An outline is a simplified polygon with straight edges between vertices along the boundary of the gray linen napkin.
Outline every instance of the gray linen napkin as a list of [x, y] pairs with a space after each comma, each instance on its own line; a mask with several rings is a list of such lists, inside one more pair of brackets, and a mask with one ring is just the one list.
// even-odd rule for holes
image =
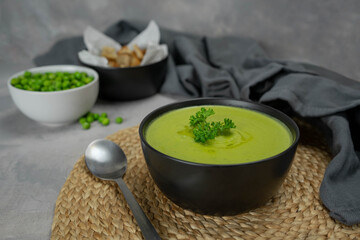
[[[226, 97], [258, 102], [273, 106], [289, 114], [295, 114], [304, 118], [319, 127], [326, 134], [334, 157], [327, 167], [320, 189], [320, 198], [329, 211], [330, 216], [347, 225], [352, 225], [360, 223], [360, 99], [360, 83], [353, 81], [333, 72], [313, 65], [275, 60], [268, 58], [263, 50], [254, 40], [237, 37], [230, 37], [210, 38], [197, 36], [161, 29], [161, 41], [168, 45], [170, 54], [166, 79], [160, 91], [163, 93], [184, 95], [192, 97]], [[59, 41], [46, 53], [34, 59], [35, 64], [41, 65], [71, 63], [77, 64], [76, 53], [85, 47], [81, 36]], [[104, 33], [122, 43], [126, 43], [146, 27], [146, 23], [120, 21], [107, 29]]]

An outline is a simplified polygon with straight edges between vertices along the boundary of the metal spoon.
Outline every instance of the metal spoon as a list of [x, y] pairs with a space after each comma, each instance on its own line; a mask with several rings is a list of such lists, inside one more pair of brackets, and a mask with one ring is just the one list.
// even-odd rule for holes
[[122, 149], [118, 145], [111, 141], [103, 139], [97, 139], [89, 144], [85, 152], [85, 161], [88, 168], [92, 174], [101, 179], [107, 180], [111, 180], [116, 182], [120, 188], [141, 230], [145, 239], [160, 239], [160, 238], [154, 227], [149, 220], [139, 205], [131, 192], [123, 180], [122, 177], [125, 173], [127, 165], [127, 159]]

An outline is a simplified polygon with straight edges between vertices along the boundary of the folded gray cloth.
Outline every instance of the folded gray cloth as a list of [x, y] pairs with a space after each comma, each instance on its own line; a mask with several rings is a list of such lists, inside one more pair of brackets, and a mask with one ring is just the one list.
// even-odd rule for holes
[[[320, 199], [329, 210], [332, 217], [347, 225], [360, 224], [360, 131], [360, 83], [353, 81], [331, 71], [311, 65], [306, 64], [273, 60], [267, 57], [264, 51], [254, 40], [236, 37], [207, 38], [161, 29], [161, 41], [168, 45], [170, 54], [166, 79], [160, 91], [169, 94], [178, 94], [193, 97], [226, 97], [259, 102], [273, 106], [289, 114], [295, 114], [319, 126], [327, 136], [333, 154], [333, 158], [326, 170], [320, 189]], [[57, 42], [50, 51], [34, 59], [35, 64], [41, 65], [71, 63], [76, 64], [76, 53], [85, 47], [81, 36]], [[107, 29], [105, 33], [121, 43], [126, 43], [146, 27], [145, 23], [121, 21]]]

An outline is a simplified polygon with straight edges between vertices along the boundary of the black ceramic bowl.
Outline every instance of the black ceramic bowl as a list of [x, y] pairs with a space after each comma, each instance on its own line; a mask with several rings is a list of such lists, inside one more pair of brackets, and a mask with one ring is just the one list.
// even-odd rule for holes
[[168, 56], [164, 59], [155, 63], [143, 66], [120, 68], [101, 67], [84, 63], [78, 58], [79, 63], [84, 66], [94, 69], [99, 74], [99, 98], [118, 101], [123, 100], [132, 100], [139, 99], [151, 96], [157, 93], [163, 82], [166, 74]]
[[[155, 110], [146, 116], [141, 123], [139, 130], [142, 148], [149, 171], [154, 181], [159, 188], [168, 198], [181, 207], [203, 214], [216, 215], [234, 215], [247, 210], [255, 208], [264, 204], [275, 194], [283, 182], [290, 168], [297, 146], [299, 138], [299, 130], [295, 122], [286, 115], [279, 111], [264, 105], [235, 100], [214, 98], [198, 99], [170, 104]], [[261, 112], [269, 115], [283, 122], [290, 130], [293, 137], [293, 143], [284, 151], [278, 155], [255, 162], [229, 165], [217, 165], [193, 163], [175, 158], [162, 153], [153, 148], [146, 140], [145, 133], [150, 122], [163, 114], [172, 110], [192, 106], [200, 106], [203, 105], [223, 105], [249, 109]]]

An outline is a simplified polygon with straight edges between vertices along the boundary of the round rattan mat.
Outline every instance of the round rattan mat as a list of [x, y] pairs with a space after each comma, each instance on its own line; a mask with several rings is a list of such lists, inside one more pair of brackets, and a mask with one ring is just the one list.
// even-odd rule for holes
[[[291, 170], [279, 191], [265, 206], [236, 216], [224, 217], [204, 216], [181, 208], [174, 204], [161, 193], [150, 176], [143, 156], [138, 135], [138, 126], [119, 131], [107, 137], [121, 146], [128, 158], [128, 169], [124, 179], [128, 186], [158, 232], [162, 239], [360, 239], [360, 224], [350, 227], [333, 220], [329, 217], [328, 212], [319, 200], [319, 188], [326, 166], [331, 159], [319, 134], [307, 124], [299, 123], [302, 136]], [[60, 192], [56, 204], [52, 227], [51, 239], [142, 239], [142, 234], [120, 191], [114, 182], [98, 180], [88, 171], [82, 156], [75, 165]]]

